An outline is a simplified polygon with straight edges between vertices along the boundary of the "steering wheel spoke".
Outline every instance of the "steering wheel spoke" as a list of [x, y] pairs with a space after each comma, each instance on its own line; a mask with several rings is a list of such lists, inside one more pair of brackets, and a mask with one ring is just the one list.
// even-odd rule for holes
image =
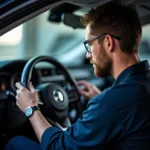
[[73, 102], [77, 101], [79, 97], [78, 96], [77, 92], [73, 91], [75, 90], [70, 90], [68, 91], [67, 91], [70, 104], [72, 102]]
[[42, 101], [40, 89], [36, 89], [38, 96], [38, 105], [44, 105], [43, 101]]

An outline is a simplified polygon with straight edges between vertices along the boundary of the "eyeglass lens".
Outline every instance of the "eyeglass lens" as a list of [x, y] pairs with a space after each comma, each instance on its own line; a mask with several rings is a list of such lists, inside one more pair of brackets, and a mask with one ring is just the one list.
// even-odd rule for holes
[[85, 45], [88, 52], [91, 52], [91, 45], [87, 42]]

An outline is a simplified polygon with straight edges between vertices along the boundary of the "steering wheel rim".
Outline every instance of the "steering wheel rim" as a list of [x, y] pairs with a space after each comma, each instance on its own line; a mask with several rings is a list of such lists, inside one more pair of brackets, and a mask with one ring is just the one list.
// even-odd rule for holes
[[[75, 80], [68, 71], [63, 65], [53, 58], [49, 56], [37, 56], [32, 58], [26, 63], [26, 64], [23, 70], [21, 77], [21, 83], [24, 87], [28, 88], [28, 81], [30, 81], [32, 76], [32, 72], [35, 65], [40, 62], [47, 62], [54, 65], [56, 67], [60, 69], [63, 73], [63, 74], [72, 85], [74, 88], [74, 90], [76, 94], [76, 99], [71, 101], [69, 99], [69, 103], [73, 101], [74, 103], [74, 101], [78, 101], [80, 98], [77, 88], [77, 86], [75, 82]], [[58, 126], [58, 122], [56, 123], [53, 122], [55, 121], [49, 121], [54, 123], [52, 124], [60, 128], [61, 124], [60, 126]], [[68, 120], [68, 118], [65, 119]]]

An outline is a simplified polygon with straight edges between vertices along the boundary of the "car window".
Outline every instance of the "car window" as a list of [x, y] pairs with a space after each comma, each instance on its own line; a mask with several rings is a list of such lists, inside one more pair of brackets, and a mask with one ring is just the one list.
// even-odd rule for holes
[[[63, 58], [67, 55], [73, 54], [70, 56], [71, 57], [75, 56], [78, 51], [79, 50], [75, 51], [74, 49], [79, 47], [80, 51], [85, 52], [84, 49], [82, 42], [84, 41], [84, 29], [74, 29], [65, 25], [62, 23], [53, 23], [48, 21], [49, 11], [46, 12], [16, 28], [4, 35], [0, 38], [0, 42], [1, 54], [0, 59], [4, 59], [23, 58], [27, 58], [32, 57], [36, 55], [47, 55], [55, 57], [60, 56]], [[71, 53], [69, 52], [74, 51]]]
[[139, 51], [141, 58], [142, 59], [148, 59], [149, 61], [150, 57], [150, 33], [149, 35], [150, 31], [150, 24], [143, 26], [142, 30], [143, 28], [143, 32], [142, 39], [140, 46]]
[[[85, 49], [83, 45], [84, 37], [84, 29], [75, 29], [71, 27], [67, 26], [62, 23], [53, 23], [49, 21], [48, 22], [49, 11], [46, 12], [23, 24], [4, 35], [0, 38], [0, 45], [1, 53], [0, 60], [5, 59], [24, 58], [28, 58], [32, 57], [36, 55], [48, 55], [54, 57], [59, 58], [60, 61], [70, 63], [70, 62], [75, 63], [75, 62], [82, 63], [82, 60], [86, 53]], [[140, 47], [140, 56], [142, 60], [145, 59], [149, 59], [150, 57], [150, 24], [147, 24], [149, 25], [143, 26], [143, 32], [142, 41]], [[71, 60], [75, 60], [78, 59], [78, 61], [73, 61]]]

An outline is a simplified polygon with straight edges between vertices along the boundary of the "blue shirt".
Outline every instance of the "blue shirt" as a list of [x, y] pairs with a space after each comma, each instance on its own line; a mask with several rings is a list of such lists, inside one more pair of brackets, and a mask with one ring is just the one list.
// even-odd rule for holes
[[131, 66], [126, 69], [119, 75], [115, 81], [112, 86], [105, 90], [100, 94], [91, 99], [88, 104], [87, 110], [84, 111], [82, 116], [76, 123], [71, 125], [66, 131], [61, 131], [55, 127], [51, 127], [46, 130], [43, 135], [41, 142], [41, 146], [44, 150], [48, 150], [52, 149], [57, 150], [74, 150], [78, 149], [87, 150], [104, 150], [108, 149], [115, 150], [150, 150], [150, 96], [149, 92], [150, 80], [150, 74], [148, 61], [144, 61]]

